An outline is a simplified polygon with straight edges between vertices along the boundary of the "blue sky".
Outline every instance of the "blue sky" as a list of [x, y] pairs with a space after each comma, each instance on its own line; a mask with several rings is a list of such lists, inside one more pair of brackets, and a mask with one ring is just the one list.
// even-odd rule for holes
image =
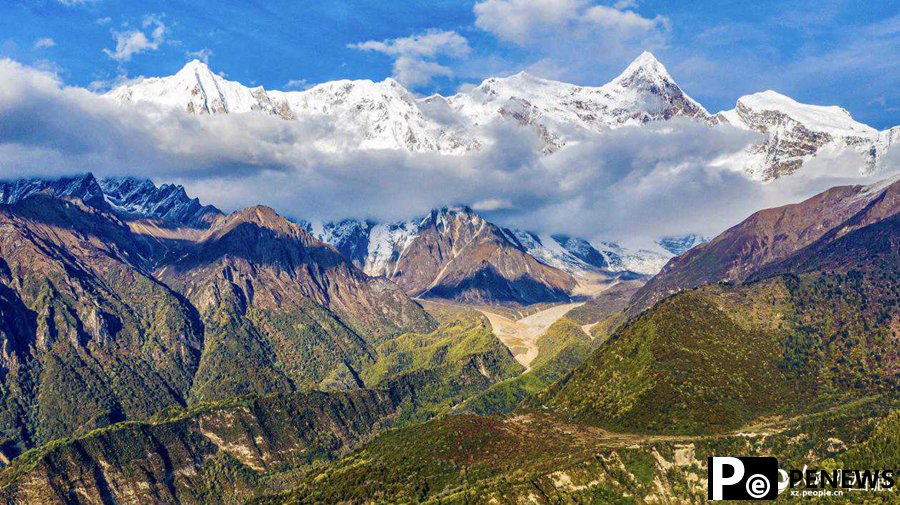
[[900, 124], [900, 3], [832, 1], [676, 2], [657, 0], [530, 0], [330, 2], [244, 1], [221, 0], [213, 2], [94, 0], [11, 0], [0, 5], [0, 56], [57, 72], [66, 84], [101, 87], [126, 77], [172, 74], [192, 57], [207, 58], [212, 68], [234, 80], [276, 89], [297, 88], [337, 78], [367, 78], [379, 80], [394, 74], [418, 93], [448, 93], [489, 76], [509, 74], [524, 69], [541, 76], [585, 84], [604, 84], [645, 48], [656, 54], [686, 91], [712, 111], [731, 108], [740, 95], [772, 88], [803, 102], [844, 106], [859, 120], [879, 128]]

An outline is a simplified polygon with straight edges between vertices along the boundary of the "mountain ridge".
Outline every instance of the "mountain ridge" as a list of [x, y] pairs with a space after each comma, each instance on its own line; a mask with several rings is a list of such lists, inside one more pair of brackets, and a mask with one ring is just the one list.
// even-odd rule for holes
[[348, 262], [336, 251], [268, 208], [256, 207], [217, 218], [195, 241], [172, 238], [148, 239], [110, 209], [93, 207], [72, 196], [60, 197], [42, 190], [0, 208], [0, 338], [4, 352], [0, 358], [0, 373], [6, 386], [0, 393], [0, 453], [10, 458], [28, 447], [125, 420], [144, 419], [162, 409], [250, 394], [286, 393], [315, 386], [328, 389], [359, 389], [358, 370], [374, 362], [374, 345], [407, 331], [429, 332], [436, 324], [423, 308], [386, 279], [369, 277]]
[[182, 185], [164, 184], [158, 186], [148, 179], [132, 177], [109, 177], [97, 178], [90, 172], [82, 174], [57, 178], [22, 178], [0, 182], [0, 204], [15, 204], [34, 194], [48, 192], [60, 198], [75, 198], [96, 209], [115, 213], [127, 219], [154, 219], [173, 225], [205, 228], [217, 217], [223, 215], [222, 211], [211, 205], [202, 205], [198, 199], [189, 197]]
[[[530, 405], [618, 431], [691, 434], [724, 432], [774, 412], [783, 415], [876, 394], [896, 398], [898, 375], [896, 346], [897, 338], [900, 256], [900, 181], [893, 179], [872, 186], [839, 186], [798, 204], [761, 211], [707, 243], [679, 257], [634, 296], [644, 311], [637, 311], [577, 369], [536, 396]], [[672, 290], [670, 281], [686, 279], [695, 281]], [[716, 258], [714, 252], [733, 252], [732, 256]], [[690, 277], [692, 266], [700, 275]]]
[[[456, 304], [436, 304], [440, 327], [414, 320], [403, 335], [339, 306], [340, 297], [356, 289], [379, 302], [372, 312], [383, 315], [399, 307], [383, 297], [387, 279], [372, 280], [302, 223], [293, 222], [260, 205], [216, 217], [177, 253], [153, 262], [147, 245], [113, 209], [87, 205], [77, 197], [39, 190], [0, 210], [0, 332], [4, 339], [0, 370], [11, 391], [29, 391], [36, 377], [40, 394], [4, 396], [0, 405], [1, 455], [13, 463], [0, 474], [0, 494], [11, 501], [66, 501], [75, 493], [96, 501], [127, 501], [146, 494], [149, 502], [267, 499], [273, 501], [443, 499], [448, 485], [460, 496], [526, 497], [537, 491], [601, 501], [635, 493], [636, 477], [645, 483], [641, 498], [659, 491], [664, 473], [673, 496], [703, 496], [702, 476], [677, 481], [668, 462], [702, 469], [701, 456], [757, 438], [801, 459], [835, 454], [829, 434], [839, 433], [839, 445], [854, 442], [844, 431], [849, 411], [880, 395], [895, 405], [897, 386], [896, 322], [899, 185], [895, 178], [867, 187], [837, 187], [808, 202], [762, 212], [765, 222], [796, 224], [800, 231], [773, 226], [792, 246], [751, 268], [735, 263], [751, 282], [707, 285], [665, 299], [605, 336], [581, 326], [618, 311], [618, 299], [559, 319], [538, 342], [544, 366], [527, 375], [493, 334], [489, 319], [470, 309], [465, 317], [443, 319], [438, 310], [458, 311]], [[454, 275], [454, 250], [490, 247], [509, 262], [525, 254], [521, 236], [492, 225], [467, 207], [437, 209], [415, 223], [427, 240], [408, 243], [406, 254], [433, 253], [448, 262], [431, 264]], [[504, 417], [444, 416], [403, 427], [403, 421], [456, 408], [514, 413]], [[831, 413], [838, 424], [798, 432], [821, 440], [813, 453], [806, 438], [772, 429], [820, 420]], [[551, 240], [584, 261], [600, 261], [582, 241], [560, 236]], [[517, 490], [505, 487], [525, 460], [537, 465]], [[679, 250], [701, 237], [663, 238], [659, 244]], [[681, 257], [731, 243], [720, 236]], [[329, 461], [355, 448], [361, 449], [334, 464]], [[316, 386], [332, 392], [302, 392], [303, 386]], [[604, 474], [621, 476], [612, 490]], [[336, 392], [373, 386], [381, 390]], [[60, 187], [84, 188], [83, 180]], [[585, 461], [599, 465], [585, 474]]]
[[885, 154], [900, 138], [900, 126], [880, 131], [855, 121], [843, 108], [803, 104], [770, 90], [737, 98], [735, 108], [712, 114], [685, 93], [651, 52], [643, 52], [616, 78], [600, 86], [582, 86], [545, 79], [523, 72], [505, 77], [489, 77], [469, 90], [449, 96], [433, 95], [419, 99], [392, 78], [379, 82], [368, 80], [341, 80], [322, 83], [302, 91], [282, 91], [244, 86], [215, 74], [206, 64], [194, 59], [173, 76], [141, 78], [110, 90], [105, 96], [121, 104], [145, 104], [203, 115], [257, 112], [288, 120], [325, 118], [344, 135], [317, 142], [326, 151], [348, 148], [387, 149], [458, 154], [478, 150], [492, 141], [478, 130], [493, 122], [510, 122], [531, 130], [541, 141], [541, 151], [548, 154], [587, 137], [610, 129], [684, 117], [712, 125], [723, 124], [760, 133], [765, 138], [742, 151], [716, 161], [743, 171], [756, 180], [770, 180], [791, 174], [820, 153], [830, 156], [847, 150], [862, 157], [864, 171], [870, 172], [879, 166]]
[[798, 203], [758, 211], [712, 240], [670, 260], [662, 270], [634, 295], [629, 312], [633, 314], [649, 307], [673, 293], [711, 283], [744, 281], [761, 269], [789, 258], [794, 254], [824, 237], [838, 237], [860, 226], [858, 213], [865, 211], [871, 205], [879, 204], [881, 212], [896, 212], [900, 205], [900, 178], [895, 177], [867, 186], [838, 186]]
[[[0, 182], [0, 203], [10, 204], [42, 191], [48, 191], [58, 197], [76, 198], [97, 209], [115, 213], [144, 234], [160, 238], [186, 234], [190, 229], [205, 230], [218, 218], [225, 215], [221, 210], [187, 194], [183, 186], [165, 183], [158, 186], [149, 179], [134, 177], [97, 177], [89, 173], [52, 179], [19, 179]], [[576, 276], [599, 269], [626, 274], [653, 275], [674, 255], [703, 242], [704, 238], [694, 234], [660, 238], [657, 242], [658, 248], [632, 250], [610, 241], [588, 241], [581, 238], [557, 234], [541, 236], [532, 232], [498, 226], [501, 234], [516, 246], [546, 265]], [[420, 228], [435, 214], [442, 214], [455, 209], [478, 215], [470, 208], [462, 206], [432, 209], [428, 214], [403, 221], [381, 223], [376, 221], [350, 218], [314, 224], [301, 219], [295, 221], [317, 238], [335, 247], [358, 267], [370, 275], [394, 276], [391, 257], [399, 254], [419, 233]], [[194, 232], [191, 240], [198, 240], [198, 235]], [[181, 228], [180, 233], [166, 228]]]

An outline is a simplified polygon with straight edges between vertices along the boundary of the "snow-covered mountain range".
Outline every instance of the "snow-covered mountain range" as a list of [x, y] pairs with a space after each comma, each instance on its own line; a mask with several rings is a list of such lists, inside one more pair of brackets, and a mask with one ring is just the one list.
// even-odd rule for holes
[[550, 235], [539, 235], [530, 231], [500, 227], [488, 222], [468, 207], [437, 209], [425, 216], [409, 220], [387, 223], [349, 219], [321, 224], [307, 224], [308, 229], [322, 240], [334, 246], [369, 275], [395, 277], [401, 269], [402, 260], [413, 249], [413, 244], [433, 228], [448, 229], [445, 223], [469, 222], [488, 226], [513, 247], [520, 249], [541, 262], [575, 276], [594, 271], [619, 272], [631, 272], [643, 275], [652, 275], [659, 271], [669, 259], [701, 243], [706, 242], [707, 238], [692, 234], [681, 237], [664, 237], [658, 240], [653, 249], [629, 249], [615, 242], [603, 241], [590, 242], [585, 239], [556, 234]]
[[140, 217], [148, 217], [186, 226], [204, 226], [223, 213], [213, 206], [201, 204], [198, 199], [189, 197], [182, 186], [173, 184], [163, 184], [157, 187], [151, 180], [131, 177], [102, 178], [98, 182], [103, 191], [105, 200], [117, 210]]
[[770, 90], [739, 98], [735, 108], [712, 115], [680, 88], [663, 65], [650, 52], [643, 52], [617, 77], [603, 86], [581, 86], [539, 78], [523, 72], [506, 78], [489, 78], [473, 89], [447, 97], [435, 95], [419, 99], [396, 81], [342, 80], [323, 83], [302, 91], [280, 91], [245, 86], [216, 74], [205, 64], [194, 59], [173, 76], [139, 79], [111, 90], [107, 96], [123, 104], [149, 105], [200, 114], [262, 113], [290, 120], [324, 121], [333, 132], [321, 146], [327, 149], [402, 149], [411, 151], [457, 154], [481, 148], [491, 141], [484, 128], [495, 122], [510, 122], [532, 130], [543, 140], [542, 152], [550, 153], [595, 133], [615, 128], [683, 117], [714, 125], [725, 124], [762, 133], [765, 140], [720, 162], [762, 180], [770, 180], [794, 172], [815, 155], [838, 155], [849, 150], [864, 158], [863, 170], [875, 170], [887, 150], [900, 139], [900, 126], [882, 132], [853, 120], [849, 113], [840, 107], [802, 104]]
[[94, 208], [115, 212], [127, 218], [145, 218], [156, 219], [175, 226], [205, 227], [216, 217], [224, 214], [212, 205], [202, 205], [197, 198], [189, 197], [182, 185], [164, 184], [157, 186], [150, 180], [130, 177], [97, 178], [90, 173], [80, 175], [55, 179], [41, 179], [37, 178], [0, 181], [0, 204], [14, 204], [31, 195], [44, 192], [50, 193], [59, 198], [75, 198]]
[[96, 178], [91, 174], [80, 175], [55, 179], [26, 178], [7, 181], [0, 181], [0, 203], [9, 205], [17, 203], [29, 196], [43, 192], [47, 192], [62, 198], [76, 198], [91, 206], [99, 208], [107, 206], [102, 188]]
[[[461, 240], [482, 247], [479, 230], [483, 230], [495, 250], [517, 250], [548, 266], [577, 277], [589, 272], [603, 271], [609, 273], [630, 272], [643, 275], [654, 275], [673, 257], [709, 239], [695, 235], [660, 238], [652, 249], [630, 249], [609, 241], [590, 241], [558, 234], [545, 235], [497, 226], [467, 207], [434, 209], [425, 216], [391, 223], [351, 219], [320, 223], [298, 220], [311, 234], [334, 247], [367, 274], [394, 279], [405, 276], [410, 279], [410, 265], [419, 269], [424, 255], [421, 250], [432, 248], [434, 240], [445, 240], [455, 255], [464, 250]], [[152, 219], [171, 227], [206, 228], [224, 213], [189, 196], [182, 186], [173, 184], [157, 185], [147, 179], [131, 177], [98, 177], [88, 174], [52, 179], [20, 179], [0, 182], [0, 204], [14, 204], [31, 195], [46, 192], [61, 198], [75, 198], [94, 208], [115, 213], [128, 220]], [[436, 280], [423, 273], [408, 282], [419, 289]], [[448, 258], [429, 258], [424, 263], [444, 264]]]
[[837, 155], [848, 150], [855, 152], [865, 159], [866, 170], [871, 171], [875, 169], [886, 152], [900, 137], [900, 126], [881, 131], [853, 120], [848, 110], [835, 106], [822, 106], [802, 104], [773, 90], [740, 97], [735, 108], [715, 115], [715, 119], [722, 123], [766, 134], [767, 140], [730, 160], [757, 178], [767, 180], [795, 172], [808, 160], [819, 154]]

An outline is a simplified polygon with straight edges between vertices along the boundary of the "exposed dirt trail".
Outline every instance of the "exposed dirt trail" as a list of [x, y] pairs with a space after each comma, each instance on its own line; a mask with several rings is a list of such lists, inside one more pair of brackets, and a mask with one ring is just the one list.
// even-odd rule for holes
[[481, 308], [477, 309], [489, 319], [494, 332], [498, 339], [508, 347], [517, 361], [530, 370], [530, 364], [538, 354], [537, 340], [542, 336], [551, 325], [575, 307], [580, 306], [583, 302], [557, 305], [518, 320], [513, 320], [506, 317]]

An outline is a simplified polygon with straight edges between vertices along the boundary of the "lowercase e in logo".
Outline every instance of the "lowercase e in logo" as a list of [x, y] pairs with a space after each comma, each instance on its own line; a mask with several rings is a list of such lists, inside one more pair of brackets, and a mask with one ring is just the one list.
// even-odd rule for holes
[[719, 500], [774, 500], [778, 494], [778, 463], [775, 457], [709, 457], [708, 462], [708, 499], [712, 501]]

